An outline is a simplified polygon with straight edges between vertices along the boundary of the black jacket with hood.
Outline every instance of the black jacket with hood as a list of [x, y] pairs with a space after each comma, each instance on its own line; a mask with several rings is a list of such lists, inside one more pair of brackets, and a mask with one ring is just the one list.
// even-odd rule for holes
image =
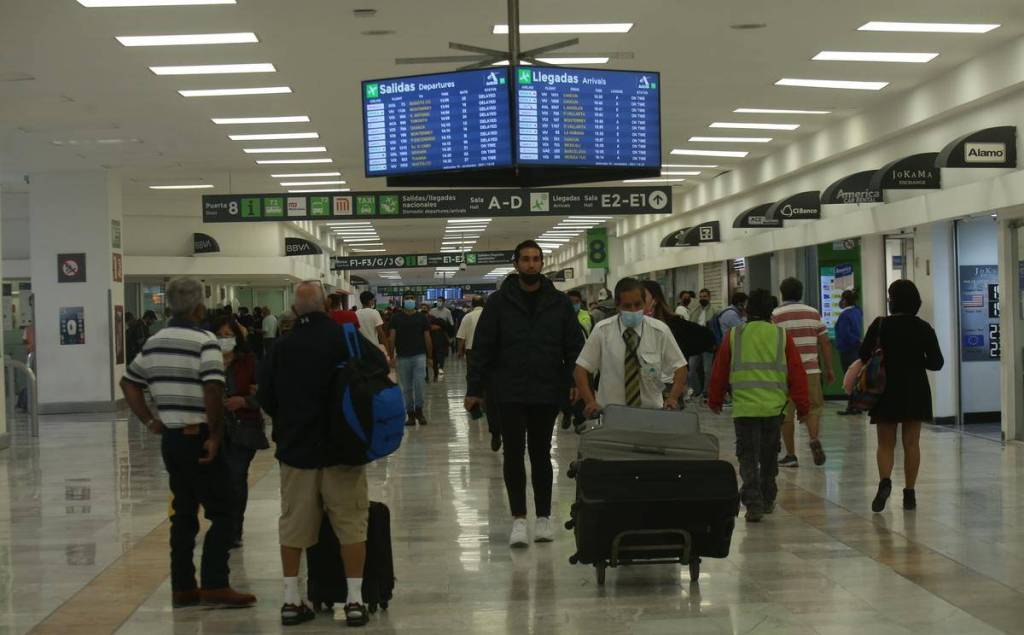
[[557, 290], [547, 278], [542, 277], [534, 308], [531, 312], [526, 292], [520, 287], [518, 275], [511, 275], [488, 299], [475, 331], [467, 395], [481, 397], [485, 388], [493, 393], [492, 399], [500, 403], [546, 404], [558, 405], [564, 402], [572, 385], [572, 374], [584, 343], [584, 339], [571, 302], [567, 295]]

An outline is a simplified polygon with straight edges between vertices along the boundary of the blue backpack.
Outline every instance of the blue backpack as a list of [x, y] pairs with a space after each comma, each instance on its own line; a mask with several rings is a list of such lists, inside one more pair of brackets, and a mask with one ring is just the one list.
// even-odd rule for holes
[[738, 313], [734, 307], [729, 306], [713, 316], [708, 322], [708, 325], [712, 331], [715, 339], [715, 345], [717, 346], [721, 345], [725, 335], [721, 322], [721, 318], [726, 311], [733, 311]]
[[406, 413], [401, 390], [388, 376], [388, 366], [364, 357], [359, 333], [351, 323], [343, 325], [349, 358], [337, 366], [331, 385], [330, 426], [342, 452], [342, 462], [347, 465], [362, 465], [392, 454], [400, 447], [403, 436]]

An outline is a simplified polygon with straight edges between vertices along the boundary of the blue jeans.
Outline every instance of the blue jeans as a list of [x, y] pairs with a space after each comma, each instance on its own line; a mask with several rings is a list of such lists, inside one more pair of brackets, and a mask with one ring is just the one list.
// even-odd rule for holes
[[712, 377], [715, 354], [711, 352], [704, 352], [702, 356], [703, 384], [703, 395], [708, 397]]
[[424, 404], [425, 381], [426, 371], [426, 354], [416, 355], [417, 356], [398, 357], [397, 362], [398, 377], [407, 411], [412, 411], [422, 408]]

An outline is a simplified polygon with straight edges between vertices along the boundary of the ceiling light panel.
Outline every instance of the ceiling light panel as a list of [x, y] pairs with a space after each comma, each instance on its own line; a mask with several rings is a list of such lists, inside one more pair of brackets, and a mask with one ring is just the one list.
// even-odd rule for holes
[[623, 183], [670, 183], [683, 182], [687, 180], [684, 178], [653, 178], [649, 179], [633, 179], [623, 180]]
[[385, 249], [356, 249], [354, 248], [350, 251], [353, 253], [382, 253], [388, 251]]
[[155, 74], [161, 76], [190, 75], [234, 74], [249, 73], [273, 73], [277, 71], [272, 63], [246, 63], [242, 64], [191, 65], [187, 66], [152, 66], [148, 68]]
[[702, 150], [683, 148], [678, 148], [672, 150], [669, 154], [679, 156], [698, 156], [721, 157], [742, 158], [748, 156], [750, 152], [742, 151], [728, 151], [706, 150]]
[[770, 137], [726, 137], [704, 136], [693, 136], [689, 138], [690, 142], [725, 143], [768, 143], [774, 139]]
[[447, 224], [473, 224], [486, 222], [490, 222], [494, 219], [490, 218], [475, 218], [471, 219], [449, 219]]
[[178, 93], [185, 97], [204, 97], [227, 96], [263, 95], [270, 94], [289, 94], [293, 91], [287, 86], [274, 86], [272, 87], [228, 88], [220, 89], [197, 89], [179, 90]]
[[316, 181], [294, 182], [282, 182], [279, 184], [283, 187], [315, 186], [324, 185], [342, 185], [346, 184], [346, 180], [330, 180], [328, 181]]
[[293, 164], [328, 164], [333, 163], [333, 159], [329, 158], [313, 158], [309, 159], [271, 159], [257, 160], [256, 163], [260, 165]]
[[251, 154], [278, 153], [312, 153], [327, 152], [326, 146], [299, 146], [297, 147], [275, 147], [247, 148], [243, 149], [244, 153]]
[[202, 189], [209, 189], [214, 188], [214, 184], [183, 184], [179, 185], [153, 185], [149, 186], [149, 189], [158, 190], [179, 190]]
[[[520, 34], [561, 34], [584, 33], [628, 33], [632, 28], [634, 23], [578, 23], [576, 24], [520, 24], [519, 30]], [[498, 24], [493, 27], [492, 34], [508, 34], [509, 28], [507, 24]]]
[[792, 131], [797, 129], [801, 126], [797, 124], [756, 123], [754, 122], [714, 122], [709, 125], [709, 128], [724, 129], [742, 129]]
[[790, 109], [777, 109], [755, 108], [737, 108], [732, 112], [740, 114], [785, 114], [808, 115], [826, 115], [831, 114], [831, 111], [825, 110], [812, 110]]
[[328, 177], [341, 176], [341, 172], [311, 172], [309, 173], [283, 173], [271, 174], [271, 178], [300, 178], [323, 177]]
[[229, 139], [236, 141], [280, 140], [301, 139], [317, 139], [321, 136], [316, 132], [299, 132], [295, 133], [279, 133], [229, 135]]
[[904, 32], [927, 33], [951, 33], [980, 34], [987, 33], [1001, 26], [1000, 24], [958, 23], [899, 22], [873, 21], [866, 23], [858, 28], [859, 31]]
[[892, 52], [869, 52], [847, 51], [823, 51], [812, 57], [813, 61], [834, 61], [867, 62], [910, 63], [928, 63], [937, 57], [939, 53], [914, 53]]
[[774, 84], [780, 86], [836, 89], [878, 91], [888, 86], [889, 82], [879, 81], [860, 81], [817, 79], [789, 78], [782, 78]]
[[321, 189], [289, 189], [287, 193], [308, 193], [331, 192], [349, 192], [351, 188], [327, 188]]
[[666, 171], [662, 170], [659, 176], [697, 176], [702, 173], [699, 171]]
[[89, 8], [145, 7], [188, 6], [213, 5], [231, 5], [236, 4], [236, 0], [77, 0], [80, 5]]
[[118, 36], [114, 38], [125, 47], [176, 46], [193, 45], [237, 44], [256, 43], [260, 42], [253, 32], [240, 32], [238, 33], [219, 33], [197, 34], [165, 35], [137, 36]]
[[661, 168], [663, 169], [670, 168], [668, 169], [685, 168], [711, 169], [720, 167], [716, 164], [662, 164]]
[[242, 117], [220, 118], [212, 118], [213, 123], [220, 125], [236, 125], [259, 124], [292, 123], [309, 123], [311, 119], [307, 116], [269, 116], [267, 117]]

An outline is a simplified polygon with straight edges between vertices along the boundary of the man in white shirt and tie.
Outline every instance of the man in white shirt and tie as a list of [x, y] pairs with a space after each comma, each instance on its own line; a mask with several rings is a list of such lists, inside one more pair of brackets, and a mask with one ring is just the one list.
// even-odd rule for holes
[[[578, 358], [575, 373], [576, 386], [585, 404], [584, 414], [593, 418], [603, 407], [614, 404], [657, 409], [678, 409], [681, 397], [686, 385], [687, 363], [669, 327], [661, 321], [644, 315], [644, 289], [640, 281], [634, 278], [624, 278], [616, 285], [614, 293], [618, 314], [597, 324]], [[591, 390], [589, 376], [599, 372], [601, 377], [597, 394]], [[663, 398], [665, 386], [670, 381], [671, 387], [668, 396]]]

